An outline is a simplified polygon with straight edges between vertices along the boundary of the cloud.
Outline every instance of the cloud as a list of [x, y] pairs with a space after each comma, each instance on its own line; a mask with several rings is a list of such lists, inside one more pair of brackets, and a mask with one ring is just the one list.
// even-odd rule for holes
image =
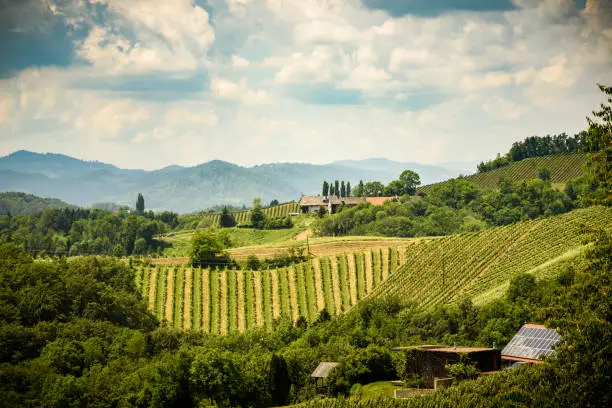
[[[0, 63], [0, 98], [1, 154], [24, 148], [53, 151], [135, 167], [153, 168], [171, 164], [196, 164], [216, 157], [248, 165], [270, 160], [322, 162], [338, 159], [383, 156], [397, 160], [426, 162], [466, 160], [480, 161], [507, 149], [513, 141], [533, 134], [577, 131], [585, 126], [584, 117], [602, 100], [594, 82], [612, 83], [612, 38], [569, 0], [466, 1], [284, 0], [169, 0], [28, 0], [25, 4], [7, 0], [12, 21], [8, 30], [0, 23], [0, 47], [10, 52]], [[23, 45], [24, 56], [16, 55]]]

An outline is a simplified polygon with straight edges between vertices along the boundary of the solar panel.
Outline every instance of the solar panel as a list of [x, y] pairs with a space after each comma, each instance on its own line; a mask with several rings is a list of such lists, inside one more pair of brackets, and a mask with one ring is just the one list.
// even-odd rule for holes
[[537, 359], [542, 355], [554, 355], [555, 353], [552, 346], [562, 338], [555, 330], [530, 326], [523, 326], [501, 352], [503, 356], [515, 357], [520, 358]]

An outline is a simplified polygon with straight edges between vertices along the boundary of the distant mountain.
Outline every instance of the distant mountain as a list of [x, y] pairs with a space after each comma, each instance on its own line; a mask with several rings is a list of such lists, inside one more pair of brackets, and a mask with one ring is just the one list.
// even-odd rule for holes
[[297, 163], [278, 163], [244, 167], [216, 159], [193, 167], [170, 166], [154, 171], [121, 169], [106, 163], [84, 161], [60, 154], [40, 154], [22, 150], [0, 158], [0, 191], [20, 191], [41, 196], [51, 196], [80, 206], [89, 206], [93, 203], [108, 202], [133, 206], [139, 192], [144, 195], [147, 208], [159, 210], [165, 209], [183, 213], [196, 211], [216, 205], [227, 204], [238, 206], [251, 203], [254, 197], [260, 197], [264, 203], [276, 199], [282, 202], [300, 199], [300, 194], [319, 194], [323, 180], [349, 180], [354, 186], [361, 180], [365, 182], [377, 180], [386, 183], [397, 178], [403, 170], [409, 169], [420, 173], [422, 184], [429, 184], [457, 176], [455, 172], [436, 166], [397, 162], [385, 159], [374, 159], [339, 161], [324, 165]]
[[0, 215], [10, 214], [13, 215], [21, 215], [38, 213], [50, 208], [59, 209], [72, 207], [70, 204], [54, 198], [42, 198], [34, 195], [17, 192], [4, 192], [0, 194]]

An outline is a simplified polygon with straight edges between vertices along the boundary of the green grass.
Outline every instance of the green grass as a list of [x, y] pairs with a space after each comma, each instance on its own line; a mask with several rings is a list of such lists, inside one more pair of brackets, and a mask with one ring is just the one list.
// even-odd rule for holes
[[[583, 174], [584, 170], [582, 166], [586, 160], [586, 155], [581, 153], [562, 155], [538, 157], [525, 159], [521, 161], [512, 163], [505, 167], [482, 173], [478, 173], [467, 176], [466, 179], [473, 182], [485, 189], [492, 189], [496, 188], [500, 178], [508, 178], [515, 181], [527, 180], [538, 178], [540, 168], [545, 167], [549, 169], [551, 173], [551, 182], [558, 188], [562, 188], [566, 182]], [[428, 192], [435, 184], [418, 187], [416, 192]]]
[[400, 387], [394, 386], [390, 381], [381, 381], [379, 382], [375, 382], [358, 387], [351, 391], [351, 397], [357, 397], [363, 399], [375, 399], [379, 398], [384, 397], [394, 398], [394, 390]]

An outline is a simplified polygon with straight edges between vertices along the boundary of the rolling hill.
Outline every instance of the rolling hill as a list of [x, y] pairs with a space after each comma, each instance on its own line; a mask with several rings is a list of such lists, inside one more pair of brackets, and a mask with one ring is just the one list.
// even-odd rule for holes
[[453, 172], [441, 167], [391, 161], [384, 159], [377, 159], [337, 162], [324, 165], [297, 163], [279, 163], [245, 167], [219, 160], [215, 160], [191, 167], [171, 166], [151, 171], [122, 169], [106, 163], [84, 161], [60, 154], [42, 154], [25, 151], [19, 151], [0, 158], [0, 191], [20, 191], [41, 196], [52, 196], [73, 204], [87, 206], [99, 202], [110, 202], [133, 206], [138, 192], [144, 195], [148, 209], [173, 211], [183, 213], [198, 211], [215, 205], [226, 204], [238, 206], [251, 204], [253, 198], [260, 197], [265, 204], [274, 199], [285, 202], [299, 199], [301, 194], [316, 194], [320, 191], [323, 180], [346, 180], [356, 184], [361, 180], [378, 180], [386, 183], [398, 177], [402, 170], [409, 169], [419, 172], [424, 183], [432, 183], [454, 176]]
[[17, 192], [7, 192], [5, 193], [0, 193], [0, 215], [8, 214], [15, 215], [22, 215], [38, 213], [50, 208], [59, 209], [72, 207], [70, 204], [54, 198], [43, 198], [29, 194]]
[[224, 334], [259, 327], [271, 328], [275, 319], [282, 315], [290, 317], [294, 322], [301, 316], [312, 322], [323, 307], [333, 315], [346, 312], [364, 298], [371, 297], [397, 296], [404, 300], [413, 301], [424, 308], [455, 302], [467, 297], [480, 304], [502, 295], [510, 279], [520, 273], [530, 273], [539, 277], [556, 275], [564, 266], [580, 258], [585, 234], [592, 228], [612, 228], [612, 208], [592, 207], [553, 217], [524, 222], [477, 232], [437, 238], [405, 241], [405, 246], [378, 247], [346, 253], [351, 241], [337, 246], [335, 254], [325, 253], [304, 263], [273, 270], [249, 271], [196, 269], [183, 265], [161, 265], [154, 267], [141, 267], [137, 273], [136, 282], [152, 311], [161, 319], [178, 328], [201, 330]]
[[[563, 184], [572, 179], [580, 176], [584, 173], [583, 165], [586, 161], [586, 155], [582, 153], [573, 154], [528, 158], [518, 162], [514, 162], [507, 166], [486, 172], [473, 174], [465, 177], [467, 180], [471, 181], [485, 189], [492, 189], [496, 188], [500, 178], [508, 178], [515, 181], [533, 179], [538, 177], [539, 170], [544, 167], [550, 170], [551, 174], [551, 182], [554, 184]], [[423, 192], [427, 193], [435, 184], [420, 186], [416, 192]]]

